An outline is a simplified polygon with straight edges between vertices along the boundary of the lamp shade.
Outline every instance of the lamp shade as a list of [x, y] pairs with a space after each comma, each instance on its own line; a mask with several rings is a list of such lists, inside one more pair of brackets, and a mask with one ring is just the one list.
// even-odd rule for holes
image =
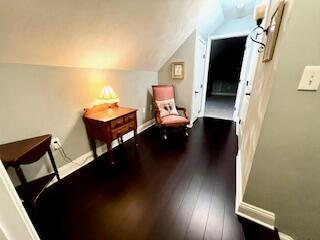
[[106, 103], [110, 103], [110, 104], [119, 102], [119, 98], [118, 97], [114, 91], [110, 86], [105, 86], [101, 91], [101, 92], [98, 98], [104, 100], [105, 100]]

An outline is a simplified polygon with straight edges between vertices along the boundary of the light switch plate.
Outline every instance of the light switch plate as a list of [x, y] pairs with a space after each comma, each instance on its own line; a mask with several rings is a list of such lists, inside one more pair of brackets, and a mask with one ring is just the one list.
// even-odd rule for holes
[[298, 90], [307, 91], [317, 91], [319, 87], [320, 81], [320, 66], [306, 66], [303, 73], [300, 83], [298, 87]]

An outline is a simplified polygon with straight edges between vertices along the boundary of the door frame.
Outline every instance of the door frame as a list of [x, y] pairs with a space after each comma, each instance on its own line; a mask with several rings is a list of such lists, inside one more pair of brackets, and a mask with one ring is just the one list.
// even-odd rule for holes
[[208, 77], [210, 60], [211, 50], [211, 44], [213, 40], [218, 40], [232, 38], [238, 37], [242, 37], [249, 36], [250, 32], [249, 29], [248, 31], [244, 31], [231, 33], [218, 35], [209, 36], [207, 40], [207, 46], [206, 53], [204, 78], [202, 91], [202, 100], [201, 107], [202, 105], [201, 111], [199, 115], [203, 117], [205, 114], [206, 95], [207, 91]]
[[205, 52], [204, 50], [205, 59], [203, 69], [204, 67], [203, 78], [201, 79], [202, 85], [202, 89], [199, 91], [202, 91], [198, 94], [203, 94], [203, 90], [205, 75], [206, 68], [205, 67], [206, 63], [207, 45], [207, 39], [205, 38], [197, 31], [196, 34], [195, 46], [194, 53], [194, 65], [192, 91], [192, 106], [191, 117], [191, 121], [192, 125], [199, 117], [202, 117], [201, 113], [204, 108], [204, 107], [202, 104], [202, 95], [201, 97], [200, 108], [200, 112], [196, 114], [198, 115], [195, 117], [194, 118], [195, 105], [195, 101], [196, 101], [194, 92], [195, 92], [196, 88], [196, 84], [195, 84], [197, 75], [196, 77], [197, 72], [196, 71], [196, 67], [200, 66], [198, 65], [198, 61], [197, 56], [199, 49], [199, 45], [201, 41], [205, 46]]

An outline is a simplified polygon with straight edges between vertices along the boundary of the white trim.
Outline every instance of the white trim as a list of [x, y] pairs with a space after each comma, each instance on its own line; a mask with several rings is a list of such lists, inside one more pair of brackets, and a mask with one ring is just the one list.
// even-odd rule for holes
[[[58, 171], [61, 179], [71, 174], [94, 160], [93, 152], [91, 151], [90, 151], [77, 158], [73, 161], [59, 168]], [[155, 120], [153, 119], [147, 122], [146, 122], [139, 126], [137, 130], [138, 134], [144, 131], [149, 128], [155, 124]], [[108, 151], [107, 150], [107, 149], [104, 145], [97, 148], [97, 154], [99, 155], [103, 154]], [[134, 137], [133, 132], [129, 132], [131, 133], [128, 133], [123, 136], [123, 140], [126, 141]], [[49, 186], [58, 181], [55, 177], [48, 185]], [[118, 146], [119, 145], [117, 141], [114, 141], [112, 145], [114, 147]]]
[[241, 170], [242, 172], [241, 165], [241, 151], [239, 150], [237, 155], [236, 158], [236, 191], [235, 208], [235, 209], [236, 214], [241, 201], [242, 203], [243, 196], [242, 185], [243, 187], [242, 179], [242, 175]]
[[[205, 47], [204, 54], [206, 56], [207, 52], [207, 43], [205, 38], [197, 31], [196, 30], [196, 35], [194, 53], [193, 74], [192, 93], [191, 115], [190, 117], [191, 121], [190, 121], [192, 124], [189, 124], [188, 127], [192, 127], [194, 121], [195, 122], [199, 117], [203, 117], [202, 113], [201, 115], [203, 109], [204, 109], [203, 101], [202, 100], [203, 96], [201, 96], [200, 110], [199, 114], [198, 112], [194, 113], [194, 112], [199, 110], [195, 110], [195, 100], [196, 102], [195, 96], [196, 86], [195, 84], [198, 72], [198, 71], [197, 67], [199, 67], [198, 60], [197, 58], [199, 49], [199, 43], [204, 44]], [[201, 66], [204, 68], [203, 77], [201, 80], [201, 83], [202, 87], [200, 91], [202, 91], [203, 92], [198, 94], [203, 94], [204, 85], [205, 77], [205, 73], [206, 57], [205, 58], [204, 65], [205, 66]]]
[[[12, 237], [12, 232], [16, 232], [21, 230], [26, 231], [27, 235], [23, 236], [27, 239], [36, 240], [40, 240], [40, 239], [28, 215], [25, 210], [17, 193], [1, 161], [0, 162], [0, 180], [3, 184], [5, 188], [5, 191], [10, 199], [12, 204], [13, 204], [17, 214], [18, 214], [19, 219], [21, 220], [23, 224], [18, 224], [18, 222], [17, 222], [14, 230], [10, 229], [11, 234], [10, 234]], [[9, 234], [6, 234], [5, 229], [2, 229], [4, 235], [8, 237], [9, 237]]]
[[271, 212], [255, 206], [247, 203], [243, 202], [243, 188], [241, 158], [241, 153], [239, 150], [236, 160], [236, 194], [235, 209], [235, 213], [240, 216], [245, 218], [258, 224], [273, 230], [275, 229], [274, 225], [275, 221], [275, 214]]
[[247, 219], [252, 221], [258, 224], [273, 230], [275, 229], [274, 225], [275, 221], [275, 214], [266, 210], [263, 209], [247, 203], [241, 201], [237, 209], [236, 210], [236, 214]]
[[210, 61], [211, 43], [211, 41], [210, 36], [207, 41], [207, 45], [205, 61], [204, 79], [203, 81], [202, 96], [201, 111], [199, 115], [199, 117], [203, 117], [205, 113], [206, 95], [207, 91], [208, 77], [209, 67]]
[[283, 233], [279, 232], [279, 236], [280, 240], [295, 240], [293, 238], [288, 235], [287, 235]]
[[239, 37], [248, 36], [250, 33], [250, 31], [241, 31], [243, 32], [238, 32], [225, 34], [217, 35], [210, 36], [208, 39], [210, 40], [214, 40], [225, 39]]

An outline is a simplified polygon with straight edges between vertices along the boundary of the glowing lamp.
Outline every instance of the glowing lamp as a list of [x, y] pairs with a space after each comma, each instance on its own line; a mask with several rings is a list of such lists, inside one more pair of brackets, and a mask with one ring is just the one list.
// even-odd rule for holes
[[102, 100], [104, 100], [105, 103], [110, 104], [115, 104], [119, 102], [119, 98], [118, 97], [114, 91], [110, 86], [105, 86], [101, 91], [101, 92], [98, 98]]

